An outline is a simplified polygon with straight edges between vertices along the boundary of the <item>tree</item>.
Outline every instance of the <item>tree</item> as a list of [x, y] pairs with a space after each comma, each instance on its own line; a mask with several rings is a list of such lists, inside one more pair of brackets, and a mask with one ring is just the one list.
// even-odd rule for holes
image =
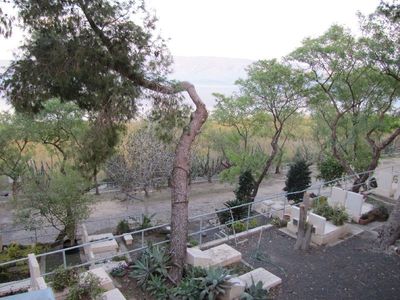
[[355, 176], [353, 191], [358, 191], [363, 183], [369, 178], [369, 172], [357, 177], [357, 172], [374, 170], [378, 164], [381, 152], [400, 134], [400, 127], [396, 124], [388, 124], [387, 120], [394, 115], [400, 89], [400, 85], [392, 78], [370, 67], [358, 41], [347, 31], [342, 27], [334, 25], [325, 34], [315, 39], [307, 39], [303, 42], [303, 46], [294, 51], [291, 55], [293, 63], [304, 66], [308, 74], [311, 97], [309, 104], [312, 109], [323, 121], [329, 133], [328, 143], [332, 156], [341, 164], [348, 174]]
[[[71, 240], [71, 246], [75, 244], [77, 225], [88, 217], [90, 211], [89, 207], [91, 200], [87, 194], [86, 195], [89, 186], [87, 181], [80, 175], [80, 173], [65, 165], [63, 171], [56, 169], [45, 170], [43, 166], [39, 170], [32, 166], [30, 171], [23, 179], [22, 188], [27, 201], [19, 203], [24, 209], [31, 212], [25, 216], [29, 219], [33, 217], [35, 218], [39, 215], [41, 219], [51, 224], [56, 229], [60, 232], [58, 239], [61, 243], [66, 235]], [[30, 223], [37, 223], [40, 219], [38, 219]]]
[[[306, 189], [310, 186], [311, 180], [311, 172], [309, 169], [310, 164], [302, 159], [298, 159], [291, 165], [286, 178], [284, 191], [290, 194], [287, 195], [288, 200], [294, 200], [296, 203], [302, 200]], [[295, 193], [300, 190], [302, 192]]]
[[0, 175], [5, 175], [12, 179], [12, 193], [14, 198], [16, 197], [19, 185], [20, 177], [26, 172], [31, 155], [31, 140], [32, 136], [31, 125], [32, 123], [28, 117], [21, 114], [16, 114], [12, 115], [8, 113], [2, 113], [0, 116]]
[[43, 102], [52, 97], [58, 97], [63, 101], [72, 101], [82, 108], [92, 111], [100, 111], [106, 100], [111, 121], [114, 117], [133, 117], [137, 109], [137, 99], [148, 92], [155, 105], [168, 111], [177, 102], [175, 94], [182, 92], [187, 92], [195, 107], [190, 119], [184, 128], [176, 148], [171, 183], [172, 212], [171, 217], [171, 249], [173, 266], [170, 272], [172, 281], [177, 282], [181, 279], [186, 253], [186, 245], [188, 229], [188, 177], [190, 166], [190, 152], [191, 146], [207, 118], [207, 110], [192, 84], [185, 82], [168, 82], [166, 78], [171, 60], [167, 53], [164, 41], [154, 35], [156, 19], [147, 12], [143, 2], [95, 0], [64, 0], [35, 2], [23, 0], [16, 0], [15, 3], [24, 26], [31, 35], [24, 44], [21, 59], [12, 63], [4, 79], [4, 87], [7, 95], [16, 109], [37, 112], [42, 108]]
[[255, 63], [248, 68], [248, 78], [243, 80], [238, 80], [237, 82], [243, 93], [253, 99], [256, 110], [260, 110], [268, 114], [272, 122], [265, 124], [265, 128], [272, 128], [271, 149], [263, 165], [260, 173], [258, 174], [252, 196], [254, 199], [257, 194], [259, 186], [269, 170], [279, 151], [279, 143], [284, 128], [287, 122], [298, 110], [304, 106], [304, 99], [305, 93], [303, 73], [292, 68], [290, 65], [281, 63], [276, 60], [263, 60]]
[[132, 192], [139, 190], [145, 191], [145, 214], [148, 215], [148, 204], [149, 190], [159, 188], [166, 185], [171, 175], [174, 155], [169, 146], [156, 137], [156, 134], [150, 125], [138, 129], [129, 135], [121, 148], [119, 153], [107, 163], [106, 171], [108, 176], [121, 187], [124, 192], [128, 195]]

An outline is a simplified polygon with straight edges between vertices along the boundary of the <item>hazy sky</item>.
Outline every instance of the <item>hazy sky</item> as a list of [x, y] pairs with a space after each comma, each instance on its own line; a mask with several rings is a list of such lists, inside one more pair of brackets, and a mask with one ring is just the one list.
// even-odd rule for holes
[[[258, 0], [147, 0], [147, 6], [155, 10], [159, 20], [159, 28], [163, 37], [171, 40], [167, 43], [173, 55], [188, 56], [212, 56], [256, 59], [280, 57], [287, 54], [299, 46], [302, 39], [307, 36], [316, 36], [324, 32], [331, 24], [336, 23], [346, 25], [356, 32], [358, 25], [356, 12], [372, 13], [380, 1], [378, 0]], [[11, 59], [13, 49], [17, 48], [21, 35], [17, 30], [13, 37], [7, 40], [0, 38], [0, 59]], [[2, 3], [1, 7], [7, 9], [6, 4]]]

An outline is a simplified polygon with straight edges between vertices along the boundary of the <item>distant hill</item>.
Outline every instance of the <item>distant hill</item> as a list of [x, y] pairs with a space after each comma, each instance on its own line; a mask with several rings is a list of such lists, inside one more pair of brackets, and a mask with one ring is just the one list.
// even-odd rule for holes
[[[209, 109], [212, 109], [215, 103], [212, 93], [222, 93], [228, 95], [237, 90], [237, 89], [234, 83], [237, 79], [245, 77], [245, 68], [253, 62], [250, 60], [230, 58], [204, 57], [188, 57], [176, 56], [174, 59], [173, 72], [170, 77], [172, 79], [183, 80], [188, 81], [194, 84], [200, 96], [206, 104]], [[6, 60], [0, 60], [0, 74], [8, 66], [10, 62]], [[0, 110], [5, 110], [10, 108], [10, 107], [5, 100], [0, 98]]]

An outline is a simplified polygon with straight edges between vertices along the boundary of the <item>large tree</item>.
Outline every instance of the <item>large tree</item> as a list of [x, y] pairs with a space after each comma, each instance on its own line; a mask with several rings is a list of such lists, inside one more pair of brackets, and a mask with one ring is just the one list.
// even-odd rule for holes
[[378, 164], [381, 153], [400, 133], [400, 127], [398, 122], [390, 122], [391, 117], [395, 116], [398, 98], [400, 94], [400, 85], [395, 79], [372, 68], [370, 66], [359, 41], [341, 26], [334, 25], [328, 31], [318, 38], [304, 40], [303, 45], [291, 54], [292, 61], [305, 68], [309, 75], [309, 81], [308, 85], [311, 91], [310, 106], [317, 117], [322, 119], [329, 133], [329, 148], [334, 158], [341, 164], [348, 174], [356, 176], [352, 189], [357, 192], [360, 187], [369, 177], [369, 172], [357, 177], [357, 172], [374, 170]]
[[282, 145], [281, 137], [284, 129], [288, 122], [305, 104], [305, 98], [304, 77], [302, 72], [294, 69], [288, 64], [274, 60], [261, 60], [251, 65], [248, 69], [248, 77], [237, 82], [243, 93], [254, 100], [254, 109], [263, 112], [269, 116], [263, 126], [271, 129], [270, 151], [265, 155], [265, 160], [263, 165], [257, 176], [257, 177], [252, 195], [253, 199], [257, 194], [259, 186], [269, 170], [277, 156]]
[[181, 279], [186, 253], [186, 245], [188, 230], [188, 180], [191, 146], [207, 117], [207, 110], [192, 84], [185, 82], [167, 82], [166, 77], [171, 60], [166, 50], [163, 40], [155, 36], [155, 18], [148, 13], [142, 1], [73, 0], [39, 1], [16, 0], [15, 3], [24, 26], [30, 35], [22, 47], [22, 56], [13, 62], [6, 75], [4, 85], [7, 95], [16, 109], [37, 112], [41, 110], [44, 101], [55, 96], [64, 101], [72, 101], [82, 108], [91, 111], [100, 111], [105, 103], [103, 96], [110, 92], [106, 106], [110, 108], [109, 114], [113, 116], [122, 115], [132, 117], [136, 111], [138, 98], [148, 94], [156, 106], [166, 112], [176, 101], [176, 94], [186, 90], [195, 107], [190, 119], [184, 128], [176, 147], [171, 184], [172, 209], [171, 220], [172, 233], [170, 250], [172, 254], [173, 267], [171, 271], [171, 281], [177, 281]]

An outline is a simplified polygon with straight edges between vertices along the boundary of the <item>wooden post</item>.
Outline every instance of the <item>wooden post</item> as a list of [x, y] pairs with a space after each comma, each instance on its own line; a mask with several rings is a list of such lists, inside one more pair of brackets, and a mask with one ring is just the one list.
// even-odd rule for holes
[[296, 250], [302, 249], [303, 250], [308, 250], [310, 245], [311, 239], [312, 229], [312, 225], [308, 223], [307, 222], [307, 209], [309, 205], [309, 195], [305, 193], [303, 204], [300, 205], [300, 211], [298, 227], [297, 238], [294, 248]]

